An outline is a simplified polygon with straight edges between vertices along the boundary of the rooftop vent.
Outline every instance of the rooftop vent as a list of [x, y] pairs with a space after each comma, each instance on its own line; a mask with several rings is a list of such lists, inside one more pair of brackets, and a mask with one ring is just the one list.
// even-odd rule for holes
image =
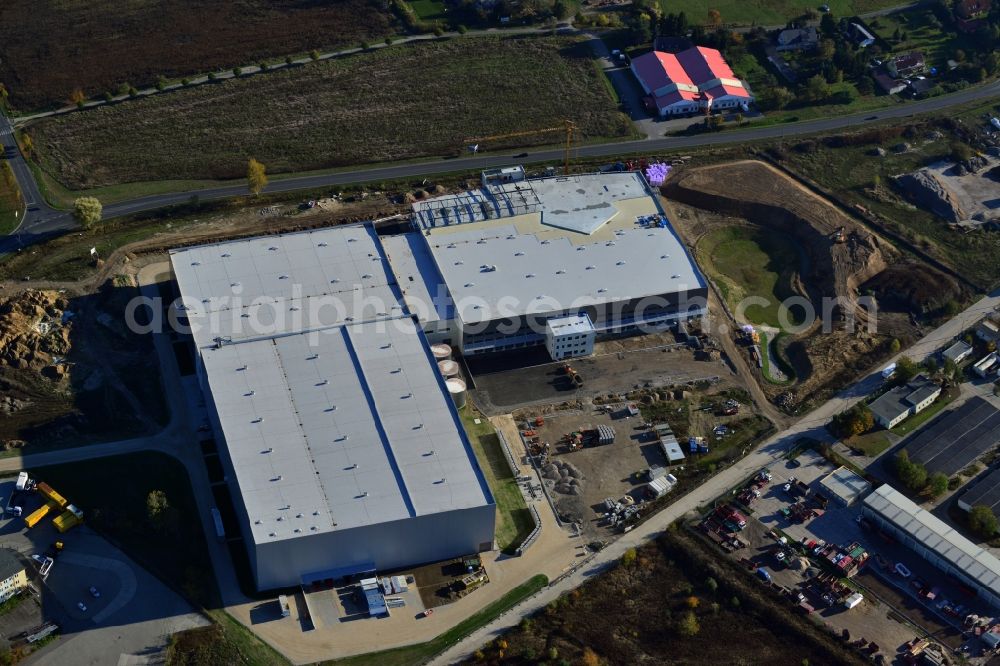
[[670, 277], [673, 279], [679, 279], [680, 277], [680, 275], [678, 274], [674, 274]]
[[190, 265], [195, 266], [200, 266], [200, 262], [196, 261], [190, 263], [192, 264]]
[[316, 387], [324, 386], [328, 384], [328, 380], [327, 379], [323, 379], [315, 384]]
[[434, 482], [435, 484], [436, 485], [443, 484], [446, 482], [446, 478], [442, 478]]
[[267, 249], [270, 251], [277, 251], [279, 248], [276, 246], [271, 246]]
[[269, 447], [261, 451], [262, 454], [269, 454], [273, 452], [273, 447]]
[[360, 498], [365, 498], [368, 496], [368, 492], [367, 491], [363, 491], [357, 496], [360, 500]]
[[327, 247], [328, 244], [325, 242], [320, 242], [319, 244], [318, 242], [318, 247]]
[[534, 278], [535, 276], [535, 274], [531, 273], [529, 273], [524, 277], [529, 278]]
[[593, 265], [588, 265], [587, 267], [586, 265], [586, 270], [594, 270], [596, 267]]
[[336, 278], [334, 278], [330, 280], [331, 285], [332, 284], [335, 284], [339, 282], [340, 281]]
[[418, 430], [423, 428], [424, 424], [423, 423], [419, 423], [413, 427], [414, 430]]
[[227, 252], [221, 254], [221, 257], [226, 258], [231, 257], [231, 254]]
[[261, 520], [258, 519], [254, 521], [256, 525], [260, 525], [261, 524]]
[[598, 293], [603, 293], [607, 292], [607, 289], [602, 287], [598, 289]]
[[464, 262], [460, 260], [454, 263], [455, 266], [459, 266], [464, 265]]
[[317, 353], [315, 353], [306, 358], [308, 359], [306, 360], [315, 360], [319, 358], [319, 354]]
[[232, 282], [231, 285], [232, 288], [235, 288], [240, 286], [240, 282], [236, 281], [238, 282]]
[[245, 364], [237, 368], [237, 371], [243, 371], [247, 370], [248, 366]]
[[566, 273], [567, 272], [563, 269], [558, 269], [556, 272], [557, 275], [561, 275]]
[[278, 475], [270, 479], [273, 482], [277, 482], [282, 480], [282, 475]]
[[251, 389], [243, 395], [246, 397], [251, 397], [255, 395], [255, 391]]
[[470, 282], [469, 283], [465, 283], [464, 287], [466, 288], [470, 288], [476, 285], [474, 284], [476, 283]]
[[616, 262], [617, 267], [618, 266], [622, 266], [626, 264], [627, 263], [623, 260]]
[[263, 417], [258, 417], [251, 422], [253, 423], [260, 423], [264, 421]]
[[349, 237], [347, 242], [351, 243], [356, 242], [357, 239], [352, 237], [350, 239]]
[[356, 463], [355, 463], [343, 468], [346, 470], [354, 470], [358, 468], [358, 464]]
[[413, 393], [408, 393], [402, 396], [401, 395], [401, 399], [407, 399], [412, 398]]
[[579, 246], [575, 249], [578, 251], [583, 251], [587, 248], [583, 246]]
[[524, 256], [524, 253], [520, 251], [514, 253], [514, 256]]
[[296, 518], [302, 518], [303, 516], [303, 514], [301, 512], [296, 514]]
[[283, 280], [288, 279], [288, 277], [290, 276], [283, 274], [278, 277], [279, 280]]

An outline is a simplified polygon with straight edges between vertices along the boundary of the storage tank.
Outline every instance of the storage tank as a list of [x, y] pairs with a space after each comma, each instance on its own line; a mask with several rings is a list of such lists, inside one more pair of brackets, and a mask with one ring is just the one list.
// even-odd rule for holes
[[452, 350], [448, 344], [442, 343], [431, 345], [431, 350], [434, 356], [435, 360], [439, 361], [449, 359], [451, 358]]
[[460, 370], [459, 364], [455, 360], [446, 359], [438, 361], [439, 370], [442, 376], [446, 379], [459, 376]]
[[451, 396], [457, 408], [461, 409], [466, 405], [466, 384], [463, 380], [456, 377], [446, 379], [446, 385]]

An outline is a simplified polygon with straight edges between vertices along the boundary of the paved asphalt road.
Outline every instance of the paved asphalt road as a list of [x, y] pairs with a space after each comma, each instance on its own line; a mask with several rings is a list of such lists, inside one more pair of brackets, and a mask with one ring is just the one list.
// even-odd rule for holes
[[[682, 137], [664, 137], [582, 146], [576, 152], [581, 157], [614, 157], [623, 155], [772, 139], [851, 128], [864, 124], [939, 111], [955, 106], [1000, 96], [1000, 80], [984, 86], [971, 88], [951, 94], [912, 102], [882, 110], [814, 120], [785, 125], [776, 125]], [[526, 157], [517, 158], [512, 154], [485, 155], [465, 158], [439, 160], [272, 180], [265, 192], [275, 193], [363, 182], [386, 181], [429, 176], [452, 171], [475, 171], [485, 168], [520, 163], [524, 164], [560, 160], [564, 154], [561, 149], [529, 152]], [[38, 211], [30, 211], [15, 234], [0, 240], [0, 253], [12, 251], [47, 237], [73, 228], [75, 223], [68, 213], [53, 210], [45, 204], [23, 159], [18, 155], [12, 160], [21, 187], [38, 206]], [[242, 184], [192, 191], [149, 196], [105, 206], [103, 215], [108, 219], [187, 202], [196, 196], [203, 201], [246, 195], [246, 187]], [[5, 134], [4, 144], [14, 140]], [[1, 127], [10, 128], [5, 117]]]
[[[471, 658], [476, 649], [499, 634], [516, 626], [522, 618], [533, 614], [566, 592], [583, 584], [593, 577], [615, 566], [625, 551], [656, 539], [671, 523], [711, 501], [762, 468], [775, 465], [800, 438], [809, 437], [823, 441], [831, 441], [825, 425], [833, 415], [843, 411], [868, 394], [881, 383], [880, 371], [876, 370], [816, 409], [784, 431], [772, 437], [733, 466], [721, 472], [650, 519], [639, 527], [626, 534], [595, 555], [576, 570], [483, 628], [473, 633], [437, 657], [431, 664], [451, 664]], [[903, 353], [917, 361], [921, 361], [971, 325], [986, 313], [1000, 306], [1000, 289], [978, 302], [920, 340]]]

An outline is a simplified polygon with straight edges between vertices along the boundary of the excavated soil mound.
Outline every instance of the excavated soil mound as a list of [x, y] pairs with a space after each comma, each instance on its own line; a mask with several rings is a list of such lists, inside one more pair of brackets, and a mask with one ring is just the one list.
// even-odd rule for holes
[[[63, 324], [63, 314], [68, 303], [58, 292], [29, 290], [0, 303], [0, 365], [17, 370], [30, 370], [38, 372], [52, 363], [55, 356], [65, 355], [69, 348], [70, 327]], [[47, 374], [54, 378], [61, 377], [65, 366], [56, 366]]]
[[[695, 168], [677, 173], [662, 189], [667, 199], [713, 215], [744, 220], [757, 226], [792, 237], [802, 249], [806, 257], [799, 280], [792, 285], [797, 292], [808, 294], [819, 316], [823, 311], [822, 298], [836, 297], [846, 310], [834, 309], [834, 321], [818, 319], [807, 330], [779, 338], [777, 345], [780, 354], [790, 361], [797, 375], [793, 385], [777, 385], [760, 378], [761, 389], [772, 399], [789, 410], [843, 384], [884, 357], [891, 337], [907, 337], [898, 323], [899, 315], [879, 312], [877, 319], [869, 320], [869, 311], [858, 304], [859, 288], [870, 285], [899, 260], [899, 253], [887, 242], [820, 197], [765, 163], [754, 161], [740, 162]], [[894, 280], [887, 280], [883, 292], [893, 294], [900, 302], [921, 298], [915, 291], [903, 293]], [[855, 313], [855, 327], [841, 325], [836, 321], [845, 311]], [[694, 231], [705, 222], [678, 221], [682, 230]], [[699, 220], [697, 212], [685, 216]]]
[[896, 177], [895, 182], [917, 204], [928, 209], [937, 216], [952, 222], [956, 222], [966, 219], [966, 215], [956, 194], [934, 174], [925, 168], [912, 173], [904, 174]]
[[823, 297], [837, 297], [863, 319], [864, 313], [856, 306], [858, 287], [882, 271], [895, 257], [895, 252], [888, 244], [868, 231], [846, 215], [765, 163], [754, 161], [744, 161], [728, 164], [697, 168], [683, 172], [664, 186], [666, 196], [696, 207], [744, 218], [760, 226], [788, 234], [799, 242], [808, 255], [810, 272], [804, 278], [814, 292]]

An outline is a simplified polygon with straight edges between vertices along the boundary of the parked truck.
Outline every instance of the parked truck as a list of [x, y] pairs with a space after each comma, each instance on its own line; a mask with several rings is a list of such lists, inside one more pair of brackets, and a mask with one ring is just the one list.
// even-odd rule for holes
[[57, 508], [64, 508], [70, 503], [51, 487], [46, 483], [42, 482], [37, 484], [36, 490], [48, 500], [54, 503]]
[[68, 504], [64, 512], [54, 519], [53, 524], [60, 533], [64, 533], [83, 522], [83, 512], [72, 504]]
[[50, 513], [53, 509], [57, 508], [55, 504], [51, 502], [47, 502], [38, 509], [28, 515], [25, 519], [25, 523], [28, 529], [33, 527]]

